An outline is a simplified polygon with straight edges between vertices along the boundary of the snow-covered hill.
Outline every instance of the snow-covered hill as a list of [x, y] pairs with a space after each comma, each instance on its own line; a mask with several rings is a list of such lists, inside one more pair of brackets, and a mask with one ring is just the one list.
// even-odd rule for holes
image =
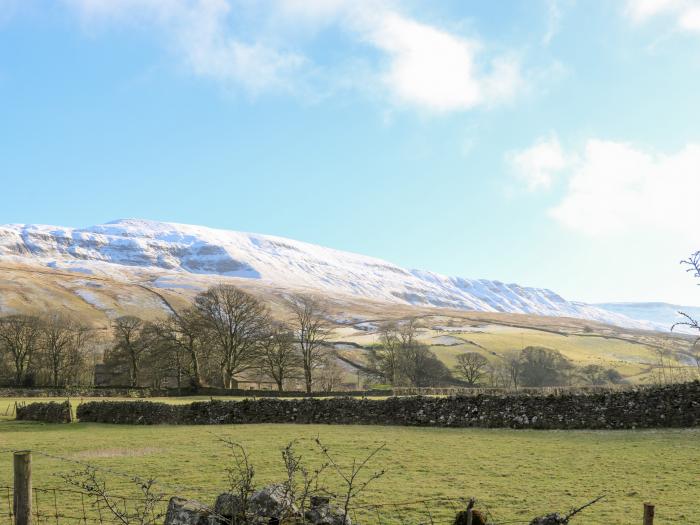
[[[695, 319], [700, 319], [700, 307], [678, 305], [659, 302], [620, 302], [618, 303], [604, 303], [596, 304], [595, 306], [627, 317], [636, 320], [642, 320], [651, 324], [654, 329], [661, 331], [670, 331], [671, 327], [676, 323], [687, 321], [679, 312], [683, 312]], [[684, 333], [696, 335], [699, 333], [695, 330], [684, 325], [677, 325], [674, 330], [680, 333]]]
[[[39, 263], [48, 267], [86, 273], [107, 274], [140, 268], [157, 271], [215, 275], [257, 280], [275, 286], [315, 289], [330, 294], [348, 294], [375, 300], [483, 311], [576, 317], [625, 326], [642, 327], [647, 325], [617, 313], [586, 304], [570, 302], [548, 289], [526, 287], [494, 281], [449, 277], [422, 270], [408, 270], [382, 260], [279, 237], [213, 229], [189, 225], [129, 219], [81, 229], [41, 225], [0, 225], [0, 260]], [[171, 277], [163, 280], [163, 286], [176, 286]]]

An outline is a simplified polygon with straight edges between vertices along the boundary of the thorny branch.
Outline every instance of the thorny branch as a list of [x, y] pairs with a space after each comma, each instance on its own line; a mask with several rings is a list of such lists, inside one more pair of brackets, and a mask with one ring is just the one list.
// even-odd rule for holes
[[100, 502], [113, 514], [118, 521], [124, 525], [155, 525], [164, 516], [156, 509], [163, 500], [165, 494], [153, 491], [157, 480], [153, 479], [143, 480], [137, 477], [131, 478], [132, 482], [137, 485], [141, 494], [131, 510], [128, 509], [126, 499], [111, 495], [105, 480], [98, 475], [96, 468], [88, 467], [84, 470], [62, 475], [62, 477], [66, 483], [80, 489], [93, 498], [93, 505], [99, 506]]

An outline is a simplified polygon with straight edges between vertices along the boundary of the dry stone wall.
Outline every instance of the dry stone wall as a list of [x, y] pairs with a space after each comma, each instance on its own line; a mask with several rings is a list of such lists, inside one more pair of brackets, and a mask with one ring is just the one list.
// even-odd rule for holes
[[50, 423], [68, 423], [72, 421], [72, 412], [69, 400], [64, 402], [51, 402], [29, 403], [25, 405], [17, 405], [16, 420], [39, 421]]
[[79, 421], [122, 424], [244, 424], [267, 423], [394, 425], [417, 426], [557, 429], [615, 429], [691, 427], [700, 425], [700, 381], [685, 384], [638, 388], [614, 392], [543, 395], [539, 394], [519, 395], [484, 394], [475, 396], [433, 397], [393, 397], [382, 400], [347, 398], [320, 399], [314, 398], [293, 400], [269, 399], [198, 402], [182, 405], [174, 405], [144, 401], [123, 402], [97, 401], [80, 404], [77, 412]]

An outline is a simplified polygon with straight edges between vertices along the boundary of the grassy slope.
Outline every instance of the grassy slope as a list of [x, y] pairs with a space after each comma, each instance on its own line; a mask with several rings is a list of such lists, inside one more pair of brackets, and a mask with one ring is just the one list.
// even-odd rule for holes
[[[615, 368], [635, 382], [644, 382], [649, 376], [655, 348], [661, 346], [676, 351], [689, 348], [692, 338], [625, 329], [582, 320], [499, 313], [469, 312], [378, 303], [351, 297], [330, 297], [332, 313], [340, 319], [394, 320], [418, 315], [426, 329], [420, 337], [428, 343], [445, 334], [429, 329], [439, 325], [455, 324], [466, 329], [462, 332], [453, 332], [449, 335], [479, 343], [484, 349], [468, 344], [457, 346], [434, 346], [433, 351], [451, 367], [456, 354], [466, 351], [479, 351], [491, 359], [496, 359], [498, 354], [530, 345], [539, 345], [557, 349], [579, 364], [597, 364]], [[177, 274], [170, 277], [178, 288], [165, 289], [154, 287], [153, 280], [162, 275], [124, 267], [121, 278], [56, 271], [43, 267], [25, 266], [2, 263], [0, 267], [0, 308], [38, 312], [57, 307], [87, 319], [108, 338], [110, 318], [127, 313], [153, 318], [167, 313], [168, 308], [163, 299], [176, 308], [186, 305], [192, 298], [197, 286], [204, 287], [222, 281], [231, 282], [264, 299], [278, 319], [287, 319], [280, 302], [283, 290], [275, 290], [253, 280]], [[340, 327], [335, 330], [334, 339], [367, 345], [376, 342], [376, 335], [350, 327]], [[363, 362], [362, 351], [349, 350], [342, 352], [354, 361]], [[349, 383], [356, 382], [356, 374], [349, 370], [344, 380]]]
[[[529, 328], [514, 327], [490, 324], [483, 324], [477, 328], [452, 331], [448, 333], [429, 329], [422, 330], [419, 337], [422, 341], [432, 345], [431, 348], [442, 361], [450, 367], [454, 366], [458, 354], [466, 352], [477, 352], [494, 362], [506, 353], [529, 346], [542, 346], [559, 350], [567, 357], [579, 365], [596, 364], [609, 368], [615, 368], [632, 383], [645, 383], [650, 377], [650, 373], [656, 362], [653, 346], [611, 338], [600, 337], [583, 332], [566, 334], [561, 334]], [[337, 336], [344, 341], [354, 342], [363, 345], [370, 345], [377, 342], [376, 335], [346, 329]], [[362, 362], [362, 351], [357, 349], [343, 350], [344, 356]], [[678, 361], [671, 359], [670, 364], [679, 365]], [[460, 339], [464, 343], [455, 345]]]
[[[378, 481], [371, 496], [364, 503], [417, 500], [436, 496], [449, 497], [475, 496], [490, 508], [496, 521], [522, 520], [554, 510], [564, 510], [604, 492], [608, 497], [578, 520], [585, 524], [635, 524], [640, 522], [642, 501], [656, 502], [658, 523], [700, 524], [697, 503], [700, 494], [696, 466], [700, 457], [700, 435], [697, 430], [600, 432], [576, 431], [563, 432], [549, 431], [471, 430], [392, 427], [264, 425], [204, 427], [140, 427], [87, 424], [53, 425], [0, 421], [0, 448], [30, 448], [143, 476], [152, 476], [169, 483], [187, 487], [184, 494], [208, 502], [225, 487], [225, 451], [216, 436], [227, 436], [244, 444], [249, 450], [261, 483], [282, 479], [278, 450], [287, 442], [296, 438], [311, 465], [318, 459], [309, 440], [318, 435], [345, 462], [362, 455], [382, 441], [388, 446], [373, 466], [388, 468], [386, 476]], [[35, 455], [34, 466], [35, 486], [61, 486], [57, 474], [76, 469], [75, 465]], [[11, 455], [0, 453], [0, 487], [11, 482]], [[447, 517], [449, 507], [432, 506], [433, 516]], [[128, 494], [127, 485], [115, 478], [117, 493]]]

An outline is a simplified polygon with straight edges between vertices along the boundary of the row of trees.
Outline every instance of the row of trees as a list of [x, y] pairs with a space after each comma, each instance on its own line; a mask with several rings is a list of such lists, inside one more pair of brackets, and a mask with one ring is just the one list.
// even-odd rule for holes
[[45, 315], [11, 315], [0, 317], [0, 381], [20, 386], [43, 385], [60, 386], [91, 384], [96, 355], [104, 346], [104, 371], [113, 384], [125, 386], [161, 386], [166, 378], [176, 378], [178, 386], [218, 385], [231, 388], [241, 374], [272, 379], [280, 390], [290, 381], [301, 382], [308, 393], [314, 388], [330, 390], [338, 387], [343, 374], [326, 342], [333, 326], [324, 304], [309, 296], [292, 296], [285, 301], [287, 322], [274, 321], [268, 307], [257, 298], [234, 286], [219, 284], [197, 295], [192, 306], [155, 321], [148, 321], [135, 316], [122, 316], [113, 321], [107, 336], [71, 317], [56, 313]]
[[[284, 302], [283, 322], [274, 319], [268, 306], [256, 297], [232, 285], [218, 285], [198, 294], [190, 306], [156, 321], [147, 321], [135, 316], [125, 316], [114, 319], [108, 338], [73, 318], [57, 313], [40, 316], [11, 315], [0, 318], [0, 379], [19, 385], [50, 385], [56, 387], [90, 383], [98, 349], [104, 347], [104, 370], [113, 385], [161, 387], [174, 379], [178, 387], [222, 386], [231, 389], [242, 376], [274, 382], [279, 390], [300, 384], [307, 392], [338, 389], [344, 374], [328, 341], [333, 325], [325, 305], [312, 297], [301, 295], [288, 297]], [[598, 365], [577, 366], [556, 350], [539, 347], [529, 347], [487, 358], [477, 351], [456, 355], [456, 364], [451, 370], [424, 344], [418, 340], [419, 326], [415, 319], [381, 324], [377, 344], [368, 349], [364, 376], [368, 383], [424, 387], [454, 385], [501, 387], [616, 384], [624, 381], [618, 372]]]
[[558, 351], [548, 348], [531, 346], [518, 351], [511, 352], [491, 362], [482, 355], [475, 352], [468, 352], [458, 355], [454, 372], [470, 386], [482, 385], [494, 387], [517, 388], [522, 386], [529, 387], [618, 384], [625, 381], [617, 370], [596, 365], [577, 366]]
[[29, 386], [36, 384], [50, 385], [56, 387], [82, 382], [89, 373], [89, 351], [93, 345], [96, 334], [89, 327], [74, 318], [58, 313], [39, 316], [18, 314], [0, 318], [0, 376], [4, 375], [16, 385]]
[[482, 386], [516, 388], [521, 386], [590, 385], [616, 384], [624, 381], [618, 371], [595, 365], [577, 366], [556, 350], [540, 347], [529, 347], [490, 359], [477, 352], [466, 352], [456, 356], [456, 366], [450, 371], [426, 345], [419, 342], [417, 338], [418, 325], [414, 319], [401, 323], [386, 323], [379, 328], [379, 344], [369, 349], [369, 374], [393, 386], [412, 386], [425, 387], [459, 383], [469, 386]]
[[185, 310], [171, 313], [166, 319], [149, 322], [134, 316], [119, 317], [113, 324], [114, 346], [106, 353], [105, 364], [112, 372], [123, 375], [130, 386], [149, 384], [159, 386], [166, 377], [176, 376], [178, 386], [199, 387], [206, 384], [233, 388], [240, 374], [259, 375], [272, 378], [280, 391], [291, 380], [302, 381], [307, 392], [311, 392], [315, 385], [327, 388], [329, 382], [336, 387], [339, 374], [331, 352], [325, 344], [332, 327], [325, 306], [310, 296], [293, 296], [286, 301], [287, 322], [274, 321], [268, 307], [256, 297], [232, 285], [219, 285], [197, 295], [192, 305]]

